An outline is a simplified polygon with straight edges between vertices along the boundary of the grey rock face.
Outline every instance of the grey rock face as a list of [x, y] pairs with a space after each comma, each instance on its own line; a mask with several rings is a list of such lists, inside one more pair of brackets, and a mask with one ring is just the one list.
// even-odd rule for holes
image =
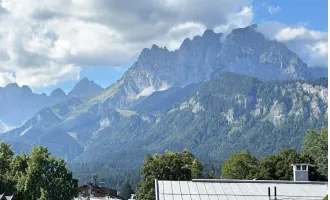
[[112, 105], [122, 107], [130, 104], [141, 96], [147, 96], [156, 91], [161, 91], [173, 87], [182, 87], [192, 83], [204, 82], [216, 76], [224, 71], [228, 71], [255, 76], [255, 77], [266, 80], [303, 79], [309, 78], [307, 65], [294, 53], [287, 48], [284, 44], [274, 41], [266, 40], [262, 34], [256, 31], [256, 25], [252, 25], [245, 28], [235, 29], [223, 39], [223, 34], [214, 32], [211, 30], [206, 30], [202, 36], [196, 36], [191, 40], [186, 38], [178, 50], [172, 51], [154, 45], [149, 49], [144, 49], [132, 67], [125, 73], [120, 82], [120, 87], [117, 93], [106, 102]]

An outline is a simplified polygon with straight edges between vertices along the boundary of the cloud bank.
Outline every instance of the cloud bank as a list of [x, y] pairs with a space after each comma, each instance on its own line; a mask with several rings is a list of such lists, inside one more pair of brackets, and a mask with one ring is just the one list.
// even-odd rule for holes
[[[22, 0], [18, 1], [8, 0], [1, 0], [0, 5], [0, 71], [0, 87], [12, 82], [16, 82], [20, 85], [28, 85], [34, 88], [45, 87], [58, 84], [63, 81], [79, 79], [80, 70], [86, 66], [98, 67], [109, 66], [117, 67], [135, 60], [141, 50], [154, 44], [173, 50], [179, 47], [184, 38], [202, 34], [206, 28], [211, 28], [219, 32], [229, 33], [233, 28], [244, 27], [252, 23], [254, 19], [252, 0], [146, 0], [134, 3], [130, 0], [95, 0], [91, 1], [83, 0]], [[324, 65], [327, 58], [327, 33], [312, 31], [303, 27], [293, 28], [278, 23], [275, 28], [268, 24], [264, 24], [261, 29], [268, 38], [282, 41], [301, 56], [306, 56], [305, 61], [311, 65]], [[276, 8], [272, 8], [272, 12], [277, 12]], [[268, 31], [268, 27], [274, 31]]]

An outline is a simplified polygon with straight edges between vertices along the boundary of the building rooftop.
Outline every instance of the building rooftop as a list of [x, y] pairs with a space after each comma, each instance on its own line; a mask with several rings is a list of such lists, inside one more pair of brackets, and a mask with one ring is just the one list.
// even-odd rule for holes
[[[290, 181], [255, 180], [223, 180], [213, 179], [215, 180], [207, 179], [195, 179], [191, 181], [169, 181], [155, 180], [156, 200], [196, 200], [194, 199], [203, 200], [218, 200], [225, 199], [229, 200], [233, 199], [240, 200], [265, 200], [274, 199], [275, 187], [276, 187], [277, 200], [286, 199], [302, 199], [307, 200], [311, 199], [316, 200], [320, 199], [321, 200], [326, 196], [328, 191], [327, 182], [318, 182], [302, 181], [298, 182]], [[268, 195], [268, 188], [270, 188], [270, 199]]]

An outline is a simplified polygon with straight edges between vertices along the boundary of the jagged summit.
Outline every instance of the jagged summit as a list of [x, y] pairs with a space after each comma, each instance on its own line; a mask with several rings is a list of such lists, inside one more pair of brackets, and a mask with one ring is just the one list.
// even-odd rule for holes
[[257, 25], [253, 24], [244, 28], [235, 29], [228, 35], [224, 38], [222, 33], [216, 33], [210, 29], [206, 29], [202, 35], [195, 36], [191, 39], [187, 38], [183, 41], [179, 49], [175, 51], [169, 51], [159, 47], [154, 44], [150, 49], [146, 48], [142, 51], [134, 65], [127, 71], [121, 80], [120, 92], [111, 96], [112, 101], [111, 105], [123, 106], [128, 104], [143, 95], [173, 87], [183, 87], [193, 83], [204, 82], [225, 71], [229, 71], [254, 76], [258, 78], [266, 80], [289, 79], [305, 79], [309, 77], [307, 70], [307, 65], [293, 52], [288, 49], [284, 44], [274, 41], [267, 40], [261, 33], [255, 30]]
[[27, 93], [32, 93], [32, 92], [31, 88], [26, 85], [23, 85], [22, 88], [22, 90], [26, 92]]
[[3, 88], [8, 89], [16, 89], [20, 88], [18, 84], [16, 83], [10, 83]]
[[60, 88], [55, 89], [52, 93], [51, 91], [50, 97], [54, 97], [57, 98], [66, 97], [66, 93]]
[[103, 88], [91, 80], [91, 81], [86, 77], [84, 77], [84, 78], [80, 80], [68, 94], [69, 97], [72, 98], [79, 98], [89, 96], [103, 91]]

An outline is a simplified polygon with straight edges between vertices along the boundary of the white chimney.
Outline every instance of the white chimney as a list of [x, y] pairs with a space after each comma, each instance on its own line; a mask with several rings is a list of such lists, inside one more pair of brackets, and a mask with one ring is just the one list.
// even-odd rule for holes
[[309, 181], [308, 169], [310, 165], [311, 166], [310, 164], [300, 163], [298, 164], [292, 164], [293, 169], [293, 173], [294, 181]]

